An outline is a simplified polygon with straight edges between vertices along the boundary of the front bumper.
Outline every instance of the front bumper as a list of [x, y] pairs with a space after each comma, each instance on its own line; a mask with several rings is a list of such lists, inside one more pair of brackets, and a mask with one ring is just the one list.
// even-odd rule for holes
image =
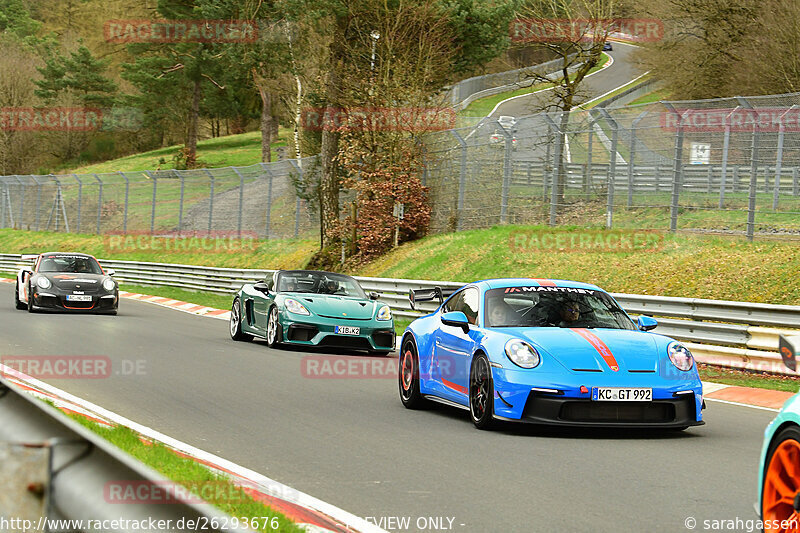
[[37, 287], [33, 292], [32, 296], [34, 309], [41, 310], [55, 310], [71, 312], [90, 312], [94, 313], [111, 312], [117, 311], [119, 300], [118, 291], [116, 290], [111, 293], [104, 292], [90, 295], [92, 299], [90, 302], [73, 302], [67, 301], [67, 296], [73, 293], [51, 288], [43, 291]]
[[[282, 330], [282, 342], [289, 344], [373, 351], [385, 351], [394, 349], [395, 337], [393, 321], [331, 319], [326, 317], [314, 316], [306, 320], [299, 319], [294, 315], [284, 312], [281, 318]], [[335, 330], [336, 326], [350, 326], [360, 328], [358, 335], [349, 335], [337, 334]]]
[[[498, 418], [532, 423], [563, 426], [604, 427], [647, 427], [676, 428], [704, 424], [701, 411], [703, 407], [702, 386], [699, 380], [687, 376], [687, 380], [665, 380], [654, 374], [646, 376], [620, 372], [617, 376], [607, 373], [576, 377], [584, 383], [565, 383], [564, 376], [553, 376], [548, 380], [531, 371], [492, 368], [495, 388], [495, 413]], [[653, 399], [647, 402], [621, 401], [595, 401], [591, 399], [593, 387], [643, 387], [652, 389]], [[586, 388], [587, 392], [581, 392], [582, 385]]]

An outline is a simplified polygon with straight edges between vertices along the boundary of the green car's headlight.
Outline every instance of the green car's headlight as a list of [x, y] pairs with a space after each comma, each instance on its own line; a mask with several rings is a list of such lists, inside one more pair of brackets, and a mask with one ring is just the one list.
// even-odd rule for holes
[[291, 298], [287, 298], [284, 302], [286, 309], [290, 312], [295, 314], [306, 315], [310, 315], [310, 312], [299, 302]]
[[387, 321], [392, 319], [392, 315], [390, 307], [387, 305], [383, 305], [378, 311], [376, 316], [377, 320], [382, 321]]

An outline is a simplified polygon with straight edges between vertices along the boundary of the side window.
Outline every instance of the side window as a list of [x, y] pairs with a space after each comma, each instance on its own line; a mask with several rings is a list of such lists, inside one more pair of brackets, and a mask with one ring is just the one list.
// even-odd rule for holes
[[443, 312], [448, 312], [461, 310], [460, 307], [463, 296], [463, 291], [451, 296], [445, 303], [443, 307]]
[[476, 324], [477, 320], [479, 304], [479, 291], [474, 288], [468, 288], [463, 293], [463, 298], [461, 302], [460, 309], [466, 316], [470, 324]]

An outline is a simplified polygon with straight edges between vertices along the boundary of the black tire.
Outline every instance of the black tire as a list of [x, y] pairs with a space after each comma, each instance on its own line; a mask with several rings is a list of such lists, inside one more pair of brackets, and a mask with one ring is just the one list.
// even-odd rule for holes
[[495, 422], [493, 417], [494, 397], [494, 392], [491, 368], [488, 360], [484, 354], [480, 353], [474, 357], [471, 367], [468, 392], [469, 396], [470, 417], [476, 428], [483, 430], [491, 429]]
[[409, 409], [421, 409], [429, 406], [430, 402], [423, 397], [420, 391], [419, 368], [419, 360], [416, 345], [412, 338], [409, 336], [403, 342], [400, 352], [398, 372], [398, 382], [400, 398], [404, 406]]
[[[781, 492], [788, 492], [792, 494], [785, 494], [783, 498], [794, 499], [794, 504], [797, 504], [797, 492], [800, 487], [800, 479], [796, 470], [793, 475], [787, 468], [786, 463], [795, 463], [800, 447], [800, 427], [792, 425], [784, 428], [776, 434], [768, 449], [762, 469], [762, 492], [759, 496], [759, 509], [763, 521], [780, 521], [791, 518], [796, 512], [793, 504], [785, 504], [779, 508], [771, 506], [773, 512], [767, 512], [765, 508], [765, 499], [770, 499], [774, 504], [775, 500], [776, 483], [769, 481], [771, 476], [778, 475], [781, 481], [777, 483], [777, 487], [782, 487]], [[773, 457], [778, 449], [786, 445], [793, 449], [792, 453], [794, 460], [787, 461], [786, 453], [782, 453], [783, 459], [778, 458], [773, 466]]]
[[21, 310], [26, 309], [27, 305], [23, 302], [19, 300], [19, 288], [18, 284], [19, 283], [15, 284], [15, 305], [16, 309]]
[[278, 310], [277, 306], [273, 305], [270, 309], [268, 316], [268, 321], [265, 334], [268, 346], [272, 348], [279, 346], [281, 344], [282, 334], [282, 328], [280, 322]]
[[229, 323], [229, 331], [231, 338], [235, 341], [248, 341], [252, 340], [253, 336], [243, 332], [241, 326], [241, 321], [242, 315], [241, 310], [241, 306], [239, 298], [235, 298], [232, 305], [231, 311], [231, 315]]
[[27, 305], [27, 309], [29, 313], [33, 313], [34, 312], [33, 301], [33, 296], [31, 287], [29, 285], [27, 293], [28, 297]]

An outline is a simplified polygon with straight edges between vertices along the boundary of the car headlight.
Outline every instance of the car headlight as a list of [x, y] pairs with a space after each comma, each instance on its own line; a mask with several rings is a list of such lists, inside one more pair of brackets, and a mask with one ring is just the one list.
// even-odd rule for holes
[[676, 341], [672, 341], [667, 347], [667, 352], [670, 360], [676, 368], [682, 371], [690, 371], [694, 365], [693, 357], [690, 351], [683, 345]]
[[105, 290], [110, 292], [114, 290], [116, 286], [116, 284], [112, 279], [108, 278], [107, 278], [103, 281], [102, 285]]
[[528, 369], [538, 366], [540, 362], [540, 357], [537, 351], [527, 343], [519, 339], [510, 339], [505, 346], [505, 353], [512, 362], [518, 366]]
[[392, 315], [390, 307], [387, 305], [383, 305], [379, 310], [376, 316], [377, 320], [382, 321], [387, 321], [392, 319]]
[[287, 310], [292, 313], [297, 314], [306, 315], [310, 315], [309, 311], [305, 308], [302, 304], [295, 300], [290, 298], [287, 298], [284, 303]]
[[52, 285], [51, 281], [46, 277], [40, 275], [37, 279], [36, 284], [39, 288], [44, 289], [49, 289]]

